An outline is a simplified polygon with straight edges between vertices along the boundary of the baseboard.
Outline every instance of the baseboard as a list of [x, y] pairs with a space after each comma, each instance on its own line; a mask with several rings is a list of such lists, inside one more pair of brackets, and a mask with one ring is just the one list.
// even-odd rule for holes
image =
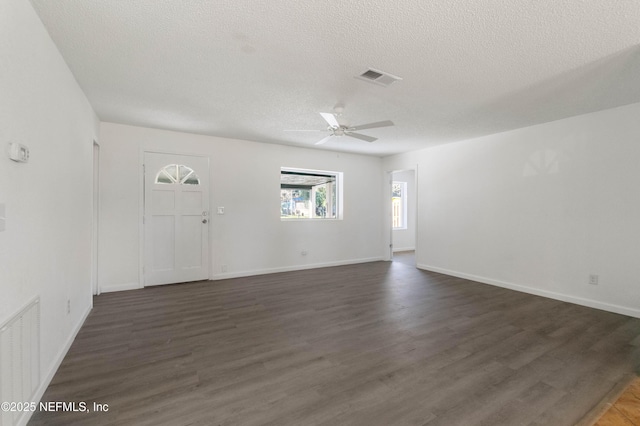
[[[77, 325], [74, 328], [71, 334], [57, 355], [51, 369], [47, 373], [34, 395], [33, 402], [39, 403], [66, 355], [70, 348], [78, 333], [84, 324], [88, 316], [91, 311], [92, 307], [88, 306]], [[32, 411], [27, 411], [24, 416], [20, 418], [16, 424], [19, 426], [26, 426], [34, 412]]]
[[140, 285], [136, 282], [137, 283], [124, 283], [120, 284], [102, 285], [100, 287], [100, 293], [104, 293], [120, 291], [140, 289]]
[[373, 258], [351, 259], [351, 260], [311, 264], [290, 266], [286, 267], [269, 268], [254, 270], [214, 274], [211, 278], [211, 280], [218, 280], [251, 276], [268, 274], [294, 271], [329, 267], [349, 265], [352, 264], [365, 263], [384, 260], [383, 257], [371, 257]]
[[415, 251], [415, 247], [398, 248], [394, 247], [393, 250], [394, 253], [398, 252], [411, 251]]
[[638, 318], [640, 318], [640, 310], [623, 306], [598, 301], [550, 291], [508, 282], [475, 275], [446, 269], [424, 264], [418, 264], [417, 268], [475, 281], [482, 283], [510, 289], [562, 301], [584, 306]]

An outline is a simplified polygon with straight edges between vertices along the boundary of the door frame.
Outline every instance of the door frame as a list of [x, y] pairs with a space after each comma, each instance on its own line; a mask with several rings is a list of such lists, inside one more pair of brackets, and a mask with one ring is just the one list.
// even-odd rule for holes
[[98, 256], [99, 246], [99, 228], [100, 206], [100, 144], [95, 140], [92, 141], [93, 165], [92, 212], [92, 237], [91, 250], [92, 254], [91, 261], [91, 287], [93, 295], [101, 295], [101, 289], [99, 285], [98, 272], [98, 266], [99, 260]]
[[[139, 204], [139, 216], [138, 220], [139, 228], [139, 275], [138, 288], [144, 288], [144, 270], [145, 254], [144, 250], [145, 242], [144, 216], [145, 198], [145, 177], [144, 162], [146, 153], [186, 156], [205, 158], [208, 160], [209, 172], [207, 177], [209, 182], [209, 210], [211, 209], [213, 194], [213, 188], [211, 176], [211, 156], [198, 153], [157, 149], [151, 148], [140, 148], [139, 153], [139, 165], [138, 169], [139, 177], [139, 194], [138, 198]], [[209, 211], [209, 223], [207, 239], [209, 247], [208, 269], [207, 273], [209, 281], [211, 280], [213, 263], [212, 254], [212, 229], [211, 212]]]
[[384, 173], [383, 192], [384, 196], [383, 201], [383, 212], [384, 210], [383, 221], [384, 231], [383, 246], [384, 260], [389, 261], [393, 261], [393, 242], [392, 209], [391, 192], [392, 194], [392, 181], [393, 171], [387, 171]]
[[418, 165], [416, 165], [390, 170], [386, 170], [384, 174], [383, 185], [383, 192], [385, 195], [383, 199], [383, 207], [384, 211], [383, 222], [383, 235], [385, 235], [383, 243], [383, 252], [385, 253], [384, 260], [389, 261], [393, 261], [393, 232], [392, 209], [391, 194], [392, 188], [393, 174], [397, 172], [410, 171], [414, 171], [414, 206], [413, 210], [415, 214], [415, 227], [414, 232], [415, 246], [416, 266], [417, 262], [420, 242], [418, 238], [419, 232], [419, 192]]

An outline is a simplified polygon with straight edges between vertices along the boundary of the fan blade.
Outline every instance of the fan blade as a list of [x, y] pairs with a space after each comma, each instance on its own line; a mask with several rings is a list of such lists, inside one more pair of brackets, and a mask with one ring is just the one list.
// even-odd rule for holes
[[321, 145], [329, 141], [333, 136], [334, 135], [330, 135], [315, 143], [315, 145]]
[[356, 126], [350, 127], [349, 130], [362, 130], [376, 128], [392, 126], [394, 126], [393, 122], [389, 120], [385, 120], [387, 121], [383, 121], [372, 123]]
[[282, 131], [289, 132], [323, 132], [327, 130], [320, 130], [312, 129], [314, 130], [308, 129], [310, 130], [296, 129], [287, 129]]
[[328, 113], [320, 113], [320, 114], [329, 125], [333, 128], [339, 128], [340, 126], [334, 114]]
[[369, 142], [373, 142], [377, 140], [378, 138], [373, 137], [357, 133], [349, 132], [345, 132], [345, 135], [348, 136], [359, 139]]

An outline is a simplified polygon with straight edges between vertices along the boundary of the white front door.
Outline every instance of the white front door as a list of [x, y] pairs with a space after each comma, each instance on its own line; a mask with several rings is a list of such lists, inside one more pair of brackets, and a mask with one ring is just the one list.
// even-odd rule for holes
[[145, 152], [144, 159], [144, 285], [148, 286], [208, 279], [209, 273], [209, 159], [204, 157]]

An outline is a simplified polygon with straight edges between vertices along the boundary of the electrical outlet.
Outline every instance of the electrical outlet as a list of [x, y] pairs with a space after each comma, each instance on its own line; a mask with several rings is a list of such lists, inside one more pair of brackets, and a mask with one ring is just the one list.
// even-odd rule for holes
[[67, 314], [70, 314], [71, 310], [71, 303], [69, 298], [67, 301]]
[[589, 284], [592, 285], [598, 285], [599, 280], [599, 276], [594, 274], [590, 274], [592, 275], [589, 275]]
[[228, 268], [226, 264], [222, 264], [224, 265], [221, 265], [221, 272], [227, 272]]

